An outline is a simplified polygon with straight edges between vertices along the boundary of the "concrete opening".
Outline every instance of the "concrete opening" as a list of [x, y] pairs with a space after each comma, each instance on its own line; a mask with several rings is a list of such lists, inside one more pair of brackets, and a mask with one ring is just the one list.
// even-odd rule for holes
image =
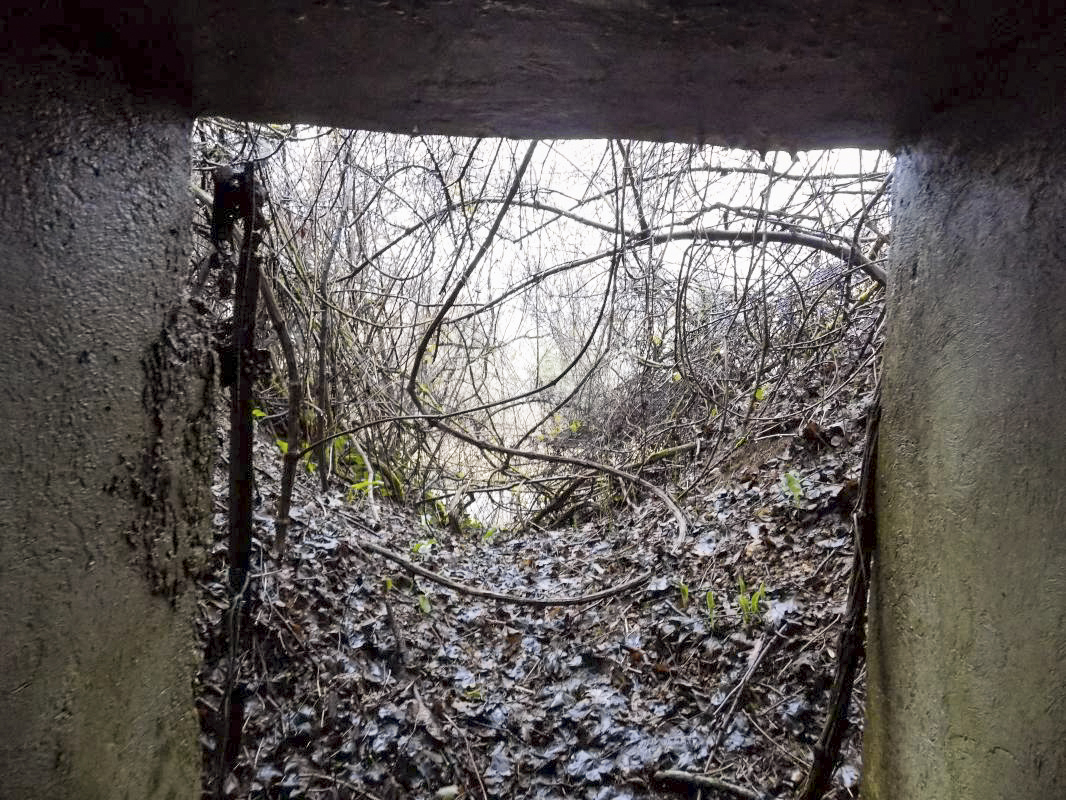
[[389, 130], [525, 136], [614, 136], [790, 149], [843, 144], [900, 149], [885, 391], [878, 499], [881, 531], [870, 625], [870, 701], [864, 793], [867, 798], [1057, 796], [1066, 777], [1063, 647], [1066, 550], [1060, 535], [1066, 472], [1056, 400], [1061, 391], [1064, 153], [1061, 97], [1066, 75], [1063, 10], [1055, 3], [784, 3], [569, 2], [538, 8], [518, 3], [384, 1], [372, 4], [150, 3], [135, 9], [69, 2], [4, 10], [0, 106], [3, 111], [0, 258], [4, 304], [1, 403], [10, 438], [0, 519], [0, 695], [14, 734], [0, 744], [9, 797], [194, 797], [197, 784], [195, 728], [189, 697], [188, 581], [200, 560], [206, 528], [209, 367], [177, 308], [187, 225], [188, 130], [202, 111], [267, 120], [285, 118]]

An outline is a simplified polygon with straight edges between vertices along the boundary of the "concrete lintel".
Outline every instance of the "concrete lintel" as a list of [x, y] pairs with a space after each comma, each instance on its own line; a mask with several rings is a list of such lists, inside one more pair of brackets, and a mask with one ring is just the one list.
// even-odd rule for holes
[[392, 131], [523, 137], [624, 137], [791, 149], [845, 145], [884, 147], [909, 139], [936, 112], [974, 97], [999, 94], [1001, 63], [1025, 50], [1030, 68], [1055, 76], [1062, 70], [1066, 25], [1057, 4], [927, 2], [923, 0], [837, 0], [794, 2], [639, 0], [560, 0], [544, 4], [510, 0], [292, 0], [286, 3], [149, 0], [134, 11], [98, 1], [8, 11], [0, 18], [14, 47], [32, 55], [56, 47], [83, 50], [117, 66], [125, 81], [177, 96], [194, 113], [214, 113], [267, 121], [300, 121]]

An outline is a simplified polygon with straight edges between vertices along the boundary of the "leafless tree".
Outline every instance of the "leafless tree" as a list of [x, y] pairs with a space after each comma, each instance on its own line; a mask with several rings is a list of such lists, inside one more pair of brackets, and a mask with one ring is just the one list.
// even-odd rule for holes
[[[521, 142], [404, 136], [292, 126], [255, 126], [208, 118], [198, 124], [193, 159], [198, 176], [221, 164], [258, 159], [271, 199], [267, 280], [287, 330], [267, 341], [277, 365], [260, 383], [261, 426], [272, 426], [292, 465], [318, 472], [324, 488], [420, 503], [431, 518], [454, 525], [557, 524], [586, 507], [603, 508], [629, 495], [618, 474], [605, 481], [592, 462], [656, 482], [670, 476], [669, 494], [680, 496], [744, 442], [808, 428], [816, 435], [832, 421], [824, 418], [828, 398], [871, 386], [880, 346], [891, 161], [881, 153], [752, 154], [705, 147], [628, 142]], [[192, 279], [210, 312], [225, 320], [229, 302], [212, 289], [218, 282], [205, 250]], [[286, 376], [284, 338], [300, 382], [302, 438], [287, 424], [287, 398], [296, 394]]]

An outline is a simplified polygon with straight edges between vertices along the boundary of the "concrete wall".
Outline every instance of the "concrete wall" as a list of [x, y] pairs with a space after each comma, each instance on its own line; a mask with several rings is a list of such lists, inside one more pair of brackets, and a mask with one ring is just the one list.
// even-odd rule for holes
[[208, 497], [210, 359], [179, 300], [191, 211], [187, 188], [190, 113], [169, 103], [136, 96], [85, 60], [57, 54], [26, 69], [5, 64], [0, 106], [0, 220], [0, 421], [5, 455], [0, 461], [0, 696], [5, 733], [0, 738], [0, 796], [7, 798], [168, 798], [198, 798], [199, 755], [191, 683], [198, 655], [193, 652], [187, 587], [201, 555]]
[[869, 634], [869, 695], [864, 784], [866, 800], [1063, 797], [1066, 790], [1066, 415], [1062, 410], [1066, 379], [1066, 158], [1059, 103], [1035, 82], [1016, 101], [974, 106], [948, 114], [898, 157], [888, 337], [884, 368], [884, 401], [879, 470], [879, 540]]
[[403, 132], [530, 137], [625, 137], [786, 149], [840, 146], [888, 147], [916, 133], [930, 114], [996, 88], [996, 65], [1022, 45], [1061, 57], [1065, 11], [1059, 3], [1019, 3], [1008, 0], [726, 0], [699, 2], [684, 0], [311, 0], [265, 3], [254, 0], [150, 0], [134, 5], [95, 0], [50, 1], [28, 13], [8, 12], [7, 34], [33, 36], [116, 60], [125, 80], [157, 95], [171, 96], [196, 111], [274, 122], [290, 120]]
[[0, 463], [0, 706], [8, 733], [0, 737], [0, 796], [16, 798], [191, 798], [197, 795], [198, 756], [190, 686], [193, 669], [187, 590], [206, 531], [211, 393], [207, 351], [179, 299], [189, 217], [187, 143], [190, 118], [201, 111], [426, 133], [633, 136], [766, 147], [909, 144], [900, 161], [880, 472], [880, 545], [871, 620], [866, 796], [880, 800], [1063, 796], [1066, 722], [1066, 546], [1063, 539], [1066, 421], [1058, 406], [1066, 384], [1062, 118], [1048, 118], [1066, 88], [1066, 9], [1055, 3], [858, 0], [686, 3], [673, 0], [561, 0], [557, 3], [466, 0], [146, 2], [137, 7], [51, 1], [0, 10], [0, 210], [0, 413], [8, 456]]

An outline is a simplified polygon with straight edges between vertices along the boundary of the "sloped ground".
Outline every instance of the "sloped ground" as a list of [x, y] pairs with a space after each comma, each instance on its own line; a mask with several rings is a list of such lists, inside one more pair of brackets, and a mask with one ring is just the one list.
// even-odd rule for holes
[[[865, 395], [839, 405], [841, 422], [753, 443], [736, 454], [726, 479], [719, 475], [685, 501], [693, 530], [679, 544], [671, 515], [652, 501], [632, 508], [612, 522], [533, 534], [499, 533], [487, 540], [427, 529], [403, 509], [378, 504], [378, 524], [364, 502], [352, 506], [340, 493], [321, 497], [308, 479], [297, 487], [291, 546], [279, 561], [258, 543], [273, 540], [271, 520], [259, 516], [251, 625], [236, 665], [243, 704], [243, 743], [237, 770], [225, 780], [224, 796], [263, 798], [643, 798], [740, 796], [656, 781], [658, 770], [676, 769], [712, 775], [755, 797], [791, 797], [801, 781], [824, 719], [852, 552], [850, 515], [863, 448]], [[206, 655], [198, 686], [203, 723], [205, 791], [213, 791], [220, 737], [216, 722], [228, 665], [216, 634], [225, 624], [225, 478], [221, 471], [216, 489], [218, 538], [212, 579], [203, 584], [201, 629]], [[361, 540], [376, 543], [460, 583], [528, 597], [591, 594], [653, 570], [644, 588], [586, 606], [542, 608], [499, 603], [444, 588], [360, 547]], [[852, 707], [852, 728], [830, 798], [853, 797], [857, 791], [863, 682], [861, 673]], [[277, 487], [277, 458], [265, 448], [258, 454], [262, 512], [270, 510]], [[765, 585], [766, 601], [747, 620], [741, 608], [740, 578], [748, 595]]]

